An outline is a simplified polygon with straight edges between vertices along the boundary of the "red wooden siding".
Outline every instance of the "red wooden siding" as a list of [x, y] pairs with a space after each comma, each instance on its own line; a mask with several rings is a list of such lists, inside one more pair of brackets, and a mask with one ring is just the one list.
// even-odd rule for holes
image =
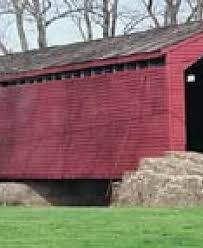
[[135, 169], [137, 160], [143, 156], [157, 155], [169, 149], [167, 90], [164, 66], [133, 71], [121, 72], [63, 81], [3, 88], [0, 88], [0, 178], [30, 179], [45, 178], [119, 178], [124, 171]]
[[196, 62], [199, 58], [203, 56], [203, 34], [199, 34], [191, 38], [186, 40], [175, 46], [171, 47], [166, 51], [168, 52], [167, 57], [167, 69], [166, 67], [167, 75], [167, 84], [169, 87], [168, 91], [169, 91], [168, 97], [169, 103], [169, 122], [170, 144], [170, 150], [185, 150], [186, 139], [185, 118], [185, 106], [184, 71], [191, 65]]

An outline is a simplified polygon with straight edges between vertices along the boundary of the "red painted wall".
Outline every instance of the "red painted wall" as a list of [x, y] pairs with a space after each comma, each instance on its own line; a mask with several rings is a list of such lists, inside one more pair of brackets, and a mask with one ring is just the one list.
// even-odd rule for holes
[[186, 140], [185, 107], [185, 81], [184, 76], [185, 70], [203, 56], [203, 34], [199, 34], [178, 44], [173, 46], [166, 50], [167, 54], [166, 78], [167, 78], [168, 91], [169, 121], [170, 146], [170, 150], [185, 150], [186, 146]]
[[169, 149], [168, 102], [168, 88], [165, 78], [165, 67], [157, 67], [95, 76], [70, 80], [3, 88], [0, 88], [0, 178], [14, 179], [63, 178], [120, 178], [124, 171], [136, 169], [137, 161], [143, 156], [160, 155], [164, 151]]

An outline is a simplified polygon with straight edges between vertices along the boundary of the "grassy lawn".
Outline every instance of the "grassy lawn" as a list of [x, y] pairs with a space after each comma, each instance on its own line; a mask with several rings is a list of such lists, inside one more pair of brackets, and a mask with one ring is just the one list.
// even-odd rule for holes
[[43, 208], [2, 208], [0, 210], [0, 247], [5, 248], [9, 247], [14, 248], [34, 247], [41, 248], [87, 248], [91, 247], [132, 248], [152, 248], [157, 248], [162, 247], [166, 248], [183, 247], [203, 247], [203, 209], [198, 208], [194, 209], [140, 209], [100, 208]]

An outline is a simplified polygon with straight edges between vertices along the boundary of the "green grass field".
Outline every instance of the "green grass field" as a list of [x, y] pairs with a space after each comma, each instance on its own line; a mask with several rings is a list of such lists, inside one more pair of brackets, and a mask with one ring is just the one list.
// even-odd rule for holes
[[166, 248], [183, 247], [203, 247], [203, 209], [198, 208], [194, 209], [142, 209], [98, 208], [38, 208], [2, 208], [0, 210], [0, 248], [5, 248], [9, 247], [14, 248], [34, 247], [41, 248], [59, 248], [63, 247], [70, 248], [108, 247], [115, 248], [152, 248], [157, 248], [162, 247]]

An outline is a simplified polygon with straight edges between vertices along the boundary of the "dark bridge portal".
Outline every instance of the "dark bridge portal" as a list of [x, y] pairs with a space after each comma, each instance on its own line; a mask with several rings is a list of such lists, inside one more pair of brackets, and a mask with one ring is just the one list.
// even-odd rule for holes
[[186, 70], [185, 77], [186, 78], [185, 83], [185, 107], [186, 115], [185, 119], [186, 123], [186, 135], [187, 140], [186, 149], [192, 151], [203, 152], [203, 59], [201, 59]]

